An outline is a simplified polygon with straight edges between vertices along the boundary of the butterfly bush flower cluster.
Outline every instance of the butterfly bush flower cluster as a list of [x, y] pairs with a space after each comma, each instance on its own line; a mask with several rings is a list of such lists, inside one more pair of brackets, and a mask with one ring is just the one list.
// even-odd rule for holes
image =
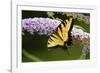
[[85, 32], [81, 29], [80, 29], [73, 27], [72, 31], [71, 32], [72, 37], [78, 40], [82, 40], [81, 41], [83, 44], [82, 53], [86, 55], [87, 52], [89, 52], [90, 46], [90, 34], [86, 32]]
[[54, 30], [58, 27], [61, 22], [60, 21], [48, 18], [38, 18], [34, 17], [36, 18], [31, 18], [23, 19], [22, 22], [22, 26], [23, 32], [26, 31], [33, 35], [35, 33], [39, 34], [40, 35], [44, 35], [42, 34], [48, 35], [52, 34]]
[[72, 31], [71, 32], [72, 37], [79, 38], [81, 40], [83, 40], [85, 38], [89, 38], [90, 34], [86, 32], [85, 32], [81, 29], [80, 29], [73, 27]]

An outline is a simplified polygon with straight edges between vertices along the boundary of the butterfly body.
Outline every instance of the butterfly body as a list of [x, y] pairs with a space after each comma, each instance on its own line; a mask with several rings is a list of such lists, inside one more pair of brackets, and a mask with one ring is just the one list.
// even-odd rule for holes
[[47, 47], [50, 48], [58, 46], [58, 47], [62, 47], [63, 49], [67, 49], [67, 44], [69, 40], [70, 37], [72, 37], [68, 35], [70, 35], [70, 31], [72, 26], [72, 18], [68, 19], [70, 20], [66, 19], [63, 23], [59, 24], [61, 25], [57, 27], [59, 28], [56, 29], [56, 33], [55, 31], [52, 35], [51, 34], [48, 40]]

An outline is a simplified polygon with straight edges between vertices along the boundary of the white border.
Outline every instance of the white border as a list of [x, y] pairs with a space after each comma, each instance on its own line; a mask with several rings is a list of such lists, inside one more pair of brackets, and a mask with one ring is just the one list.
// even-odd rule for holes
[[[81, 6], [79, 9], [79, 6], [69, 6], [65, 5], [64, 7], [64, 5], [56, 6], [50, 5], [52, 6], [36, 5], [17, 5], [13, 8], [11, 9], [13, 9], [12, 12], [12, 72], [15, 72], [13, 73], [17, 72], [17, 73], [21, 71], [23, 72], [24, 71], [35, 71], [33, 72], [38, 71], [52, 70], [67, 69], [80, 68], [95, 67], [96, 65], [96, 59], [97, 61], [96, 52], [96, 43], [95, 43], [96, 41], [94, 33], [96, 34], [96, 25], [95, 27], [96, 20], [93, 18], [96, 18], [95, 15], [96, 17], [95, 13], [96, 13], [94, 8], [92, 7], [86, 7], [86, 5], [84, 9], [84, 6]], [[90, 41], [91, 39], [90, 44], [94, 44], [89, 47], [93, 49], [90, 50], [91, 53], [92, 51], [90, 58], [92, 59], [88, 60], [81, 60], [81, 61], [79, 60], [75, 61], [77, 60], [71, 61], [58, 61], [54, 62], [56, 61], [48, 62], [38, 62], [22, 63], [21, 60], [21, 52], [22, 54], [21, 49], [21, 10], [34, 10], [49, 11], [57, 11], [62, 12], [60, 11], [67, 12], [73, 12], [88, 13], [86, 12], [90, 13], [90, 38], [91, 36]]]

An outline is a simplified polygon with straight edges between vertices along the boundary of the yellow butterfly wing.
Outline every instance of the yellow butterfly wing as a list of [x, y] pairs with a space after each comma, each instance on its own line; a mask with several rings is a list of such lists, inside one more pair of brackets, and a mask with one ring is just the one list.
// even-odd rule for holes
[[48, 41], [48, 47], [51, 47], [59, 45], [63, 46], [64, 44], [63, 40], [59, 39], [61, 38], [57, 36], [58, 35], [52, 34], [54, 36], [50, 36], [50, 37]]
[[[72, 18], [68, 19], [70, 20], [65, 20], [64, 23], [64, 25], [62, 23], [61, 25], [62, 29], [62, 33], [63, 37], [62, 38], [64, 42], [68, 40], [68, 33], [71, 27], [72, 22]], [[64, 26], [65, 25], [65, 28]]]
[[58, 46], [56, 45], [63, 46], [64, 46], [64, 42], [67, 41], [68, 41], [68, 33], [70, 29], [72, 21], [72, 18], [68, 19], [70, 20], [65, 20], [63, 25], [62, 23], [61, 25], [61, 29], [59, 26], [57, 29], [57, 33], [54, 33], [49, 37], [47, 45], [48, 49], [50, 47]]

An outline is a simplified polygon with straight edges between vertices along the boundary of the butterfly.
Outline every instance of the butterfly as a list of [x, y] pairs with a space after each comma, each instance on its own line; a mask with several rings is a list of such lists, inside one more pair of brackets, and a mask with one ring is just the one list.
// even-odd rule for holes
[[72, 20], [74, 19], [70, 18], [65, 20], [64, 19], [63, 23], [60, 24], [60, 26], [58, 26], [55, 32], [49, 36], [48, 43], [47, 41], [47, 46], [49, 49], [53, 47], [63, 47], [61, 48], [66, 49], [69, 44], [70, 46], [70, 41], [69, 43], [67, 42], [72, 40], [70, 38], [72, 37], [70, 36], [71, 32], [70, 34], [72, 27]]

